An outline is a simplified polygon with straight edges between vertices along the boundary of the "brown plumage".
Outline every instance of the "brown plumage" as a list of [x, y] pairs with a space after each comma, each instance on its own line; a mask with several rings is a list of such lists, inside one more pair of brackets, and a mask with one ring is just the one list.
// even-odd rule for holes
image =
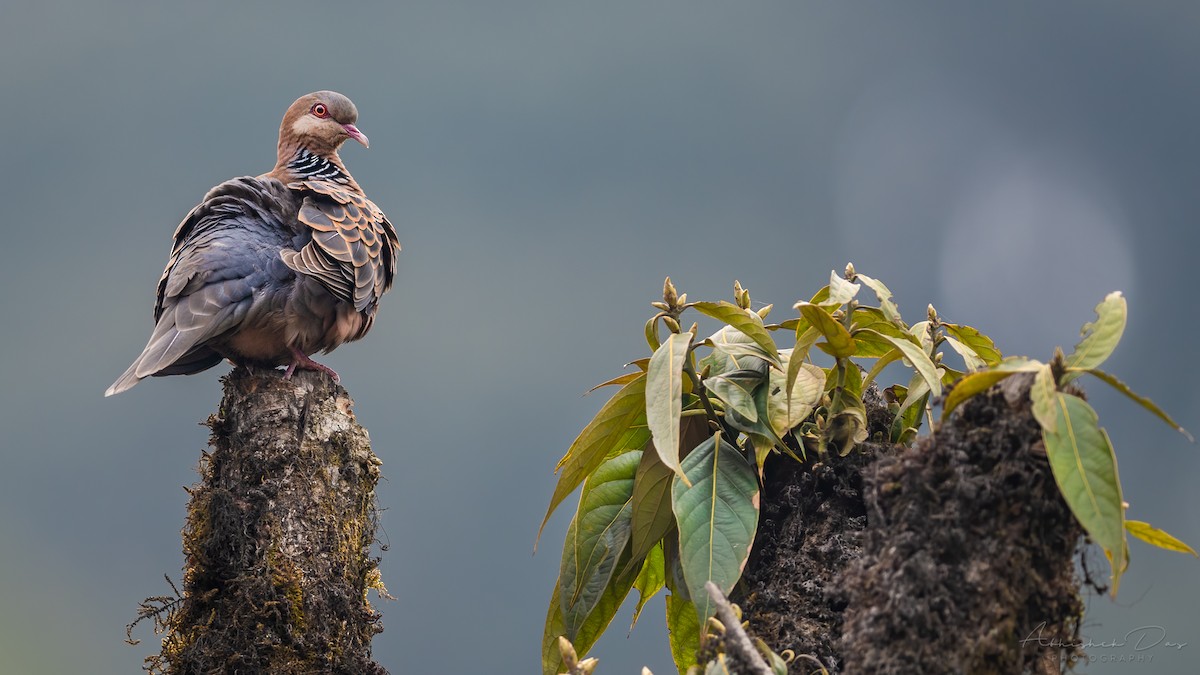
[[159, 282], [154, 314], [156, 326], [142, 354], [106, 392], [106, 397], [127, 390], [145, 377], [196, 373], [216, 365], [223, 357], [243, 365], [288, 366], [287, 376], [296, 368], [323, 370], [336, 378], [334, 371], [309, 359], [310, 355], [362, 337], [370, 329], [381, 297], [393, 282], [399, 244], [395, 230], [381, 210], [365, 196], [337, 153], [348, 138], [368, 146], [368, 138], [356, 128], [357, 110], [348, 97], [323, 90], [300, 98], [290, 106], [281, 123], [275, 169], [257, 177], [235, 178], [212, 189], [178, 226], [169, 262]]

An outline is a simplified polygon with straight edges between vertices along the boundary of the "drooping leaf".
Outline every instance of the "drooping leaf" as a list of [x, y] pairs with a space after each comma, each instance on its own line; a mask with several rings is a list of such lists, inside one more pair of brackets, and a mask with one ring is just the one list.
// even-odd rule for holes
[[989, 369], [970, 373], [961, 378], [947, 396], [943, 405], [942, 420], [947, 419], [952, 411], [968, 399], [986, 390], [995, 384], [1010, 376], [1019, 372], [1035, 372], [1042, 366], [1041, 362], [1023, 357], [1010, 357], [997, 364]]
[[889, 321], [899, 326], [903, 326], [903, 322], [897, 306], [892, 300], [892, 293], [882, 282], [862, 274], [856, 274], [856, 280], [868, 286], [876, 295], [880, 303], [880, 308]]
[[1125, 529], [1135, 537], [1154, 546], [1167, 550], [1191, 554], [1195, 557], [1200, 557], [1193, 548], [1163, 530], [1141, 521], [1125, 520]]
[[[916, 430], [920, 428], [922, 417], [927, 407], [930, 395], [927, 382], [918, 374], [914, 374], [905, 390], [904, 398], [890, 428], [889, 438], [893, 442], [910, 442]], [[893, 386], [893, 390], [900, 389]]]
[[993, 366], [1001, 362], [1003, 356], [990, 338], [971, 326], [948, 323], [941, 323], [948, 335], [955, 338], [970, 349], [989, 366]]
[[1113, 596], [1115, 596], [1127, 557], [1122, 496], [1114, 453], [1107, 433], [1099, 426], [1097, 414], [1083, 399], [1063, 392], [1055, 392], [1057, 419], [1054, 432], [1043, 429], [1043, 438], [1053, 475], [1065, 500], [1077, 519], [1093, 540], [1104, 549], [1112, 565]]
[[1092, 368], [1085, 371], [1097, 377], [1134, 401], [1182, 434], [1190, 441], [1195, 441], [1191, 434], [1174, 420], [1153, 401], [1134, 392], [1123, 382], [1107, 372]]
[[618, 569], [616, 565], [621, 556], [626, 553], [631, 531], [632, 504], [635, 475], [642, 454], [642, 450], [631, 450], [604, 461], [585, 482], [577, 513], [568, 529], [561, 560], [560, 577], [562, 612], [567, 638], [574, 640], [578, 629], [589, 615]]
[[800, 371], [807, 358], [811, 347], [822, 334], [805, 321], [803, 323], [804, 329], [797, 328], [797, 338], [794, 346], [789, 355], [786, 371], [787, 375], [786, 380], [785, 391], [792, 391]]
[[766, 374], [758, 370], [744, 369], [729, 372], [706, 379], [704, 383], [708, 390], [724, 403], [728, 409], [733, 409], [753, 423], [759, 419], [755, 404], [754, 391], [767, 379]]
[[987, 362], [974, 351], [971, 347], [960, 341], [950, 335], [946, 335], [943, 340], [963, 359], [966, 369], [971, 372], [977, 371], [987, 367]]
[[880, 339], [890, 342], [895, 348], [899, 349], [908, 360], [919, 375], [925, 380], [934, 396], [940, 395], [942, 387], [940, 377], [936, 367], [926, 352], [917, 344], [905, 338], [899, 338], [875, 332], [868, 329], [862, 332], [872, 333]]
[[[787, 375], [773, 370], [768, 373], [768, 393], [767, 405], [770, 424], [777, 435], [782, 436], [805, 420], [821, 400], [825, 386], [825, 375], [822, 369], [812, 364], [802, 363], [792, 384], [790, 392], [786, 389]], [[782, 350], [780, 354], [790, 372], [791, 368], [791, 350]]]
[[607, 455], [620, 444], [630, 442], [631, 428], [644, 414], [646, 405], [645, 392], [646, 379], [642, 377], [633, 380], [618, 390], [574, 440], [567, 452], [557, 465], [556, 471], [561, 471], [549, 506], [538, 531], [539, 539], [547, 521], [559, 504], [590, 474], [602, 463]]
[[691, 305], [698, 311], [706, 315], [719, 320], [737, 329], [746, 335], [768, 355], [771, 363], [778, 366], [779, 362], [777, 348], [773, 339], [764, 326], [762, 319], [754, 312], [742, 309], [736, 305], [723, 301], [715, 303], [709, 302], [698, 302]]
[[881, 341], [888, 346], [889, 351], [880, 357], [868, 372], [863, 381], [868, 385], [873, 382], [886, 366], [903, 357], [903, 352], [886, 341]]
[[1043, 364], [1036, 372], [1030, 393], [1032, 412], [1043, 430], [1052, 433], [1057, 432], [1058, 402], [1056, 397], [1057, 389], [1051, 364]]
[[[1120, 292], [1116, 291], [1108, 295], [1095, 309], [1097, 320], [1084, 325], [1081, 330], [1082, 338], [1068, 357], [1065, 365], [1072, 370], [1097, 368], [1110, 356], [1119, 342], [1125, 328], [1127, 317], [1127, 307], [1125, 299]], [[1078, 377], [1079, 372], [1068, 372], [1064, 379], [1064, 384]]]
[[[663, 464], [656, 451], [651, 447], [647, 447], [637, 468], [634, 485], [631, 542], [633, 563], [637, 564], [674, 524], [674, 517], [671, 507], [671, 487], [673, 472]], [[681, 446], [688, 451], [707, 438], [707, 425], [703, 417], [690, 417], [683, 420], [681, 430]]]
[[630, 625], [630, 631], [635, 626], [642, 610], [648, 601], [664, 588], [666, 576], [664, 562], [664, 556], [661, 544], [654, 546], [646, 556], [640, 571], [635, 580], [633, 586], [639, 593], [639, 598]]
[[803, 302], [796, 305], [802, 316], [826, 339], [826, 343], [819, 343], [818, 347], [824, 344], [824, 350], [838, 358], [845, 358], [855, 355], [855, 343], [847, 328], [818, 305]]
[[850, 282], [844, 278], [835, 271], [831, 271], [829, 289], [829, 295], [828, 299], [824, 304], [835, 306], [840, 306], [849, 302], [855, 298], [861, 288], [860, 284]]
[[672, 504], [679, 530], [680, 559], [686, 583], [701, 620], [705, 620], [715, 612], [703, 584], [712, 580], [727, 595], [740, 576], [750, 552], [758, 520], [759, 494], [757, 477], [753, 468], [735, 447], [716, 435], [698, 446], [683, 462], [684, 471], [691, 480], [690, 487], [679, 478], [674, 479], [672, 490]]
[[846, 456], [857, 445], [868, 438], [866, 410], [862, 400], [862, 373], [857, 365], [847, 362], [840, 362], [832, 368], [834, 384], [830, 393], [829, 418], [818, 440], [819, 451], [825, 453], [831, 448], [840, 456]]
[[644, 376], [644, 372], [632, 372], [621, 375], [596, 385], [587, 391], [588, 395], [606, 386], [622, 386], [632, 382], [640, 377]]
[[666, 596], [666, 622], [669, 633], [669, 642], [673, 660], [680, 675], [686, 675], [690, 667], [698, 665], [697, 657], [700, 641], [700, 625], [693, 604], [684, 597], [674, 592]]
[[646, 410], [647, 422], [656, 449], [663, 464], [682, 476], [679, 461], [679, 428], [682, 405], [683, 386], [682, 382], [684, 365], [693, 335], [689, 332], [671, 335], [652, 356], [646, 378]]
[[[614, 577], [585, 621], [578, 629], [572, 642], [580, 658], [584, 657], [611, 623], [632, 587], [636, 577], [636, 573], [629, 573], [618, 577]], [[556, 675], [564, 671], [558, 646], [558, 637], [566, 634], [561, 608], [560, 595], [560, 585], [556, 582], [548, 610], [542, 641], [542, 661], [543, 675]]]

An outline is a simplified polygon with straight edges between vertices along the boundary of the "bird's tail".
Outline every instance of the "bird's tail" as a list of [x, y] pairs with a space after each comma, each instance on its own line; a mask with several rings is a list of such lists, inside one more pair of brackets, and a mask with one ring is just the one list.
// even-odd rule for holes
[[[131, 388], [144, 378], [151, 376], [169, 367], [188, 353], [194, 346], [199, 336], [195, 330], [179, 331], [170, 315], [164, 315], [155, 329], [142, 353], [129, 367], [105, 392], [106, 397], [118, 394]], [[215, 360], [207, 366], [215, 365]]]

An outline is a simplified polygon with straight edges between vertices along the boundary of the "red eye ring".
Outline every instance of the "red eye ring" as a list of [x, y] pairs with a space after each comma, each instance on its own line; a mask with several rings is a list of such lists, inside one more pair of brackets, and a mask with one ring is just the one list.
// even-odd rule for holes
[[311, 113], [315, 116], [319, 118], [326, 118], [329, 116], [329, 112], [326, 106], [322, 103], [318, 103], [313, 105], [311, 109]]

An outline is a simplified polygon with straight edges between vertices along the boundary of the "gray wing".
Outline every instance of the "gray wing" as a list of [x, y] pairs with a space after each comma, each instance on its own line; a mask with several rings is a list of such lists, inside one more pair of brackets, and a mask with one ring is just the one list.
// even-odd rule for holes
[[278, 181], [246, 177], [228, 181], [211, 190], [202, 202], [186, 217], [177, 229], [171, 256], [159, 283], [154, 313], [156, 325], [142, 353], [106, 393], [106, 397], [127, 390], [147, 376], [196, 373], [218, 364], [222, 357], [209, 346], [212, 341], [235, 330], [255, 308], [255, 304], [268, 300], [270, 289], [285, 291], [293, 273], [280, 261], [279, 250], [296, 244], [297, 234], [289, 223], [294, 222], [296, 206], [292, 193]]

